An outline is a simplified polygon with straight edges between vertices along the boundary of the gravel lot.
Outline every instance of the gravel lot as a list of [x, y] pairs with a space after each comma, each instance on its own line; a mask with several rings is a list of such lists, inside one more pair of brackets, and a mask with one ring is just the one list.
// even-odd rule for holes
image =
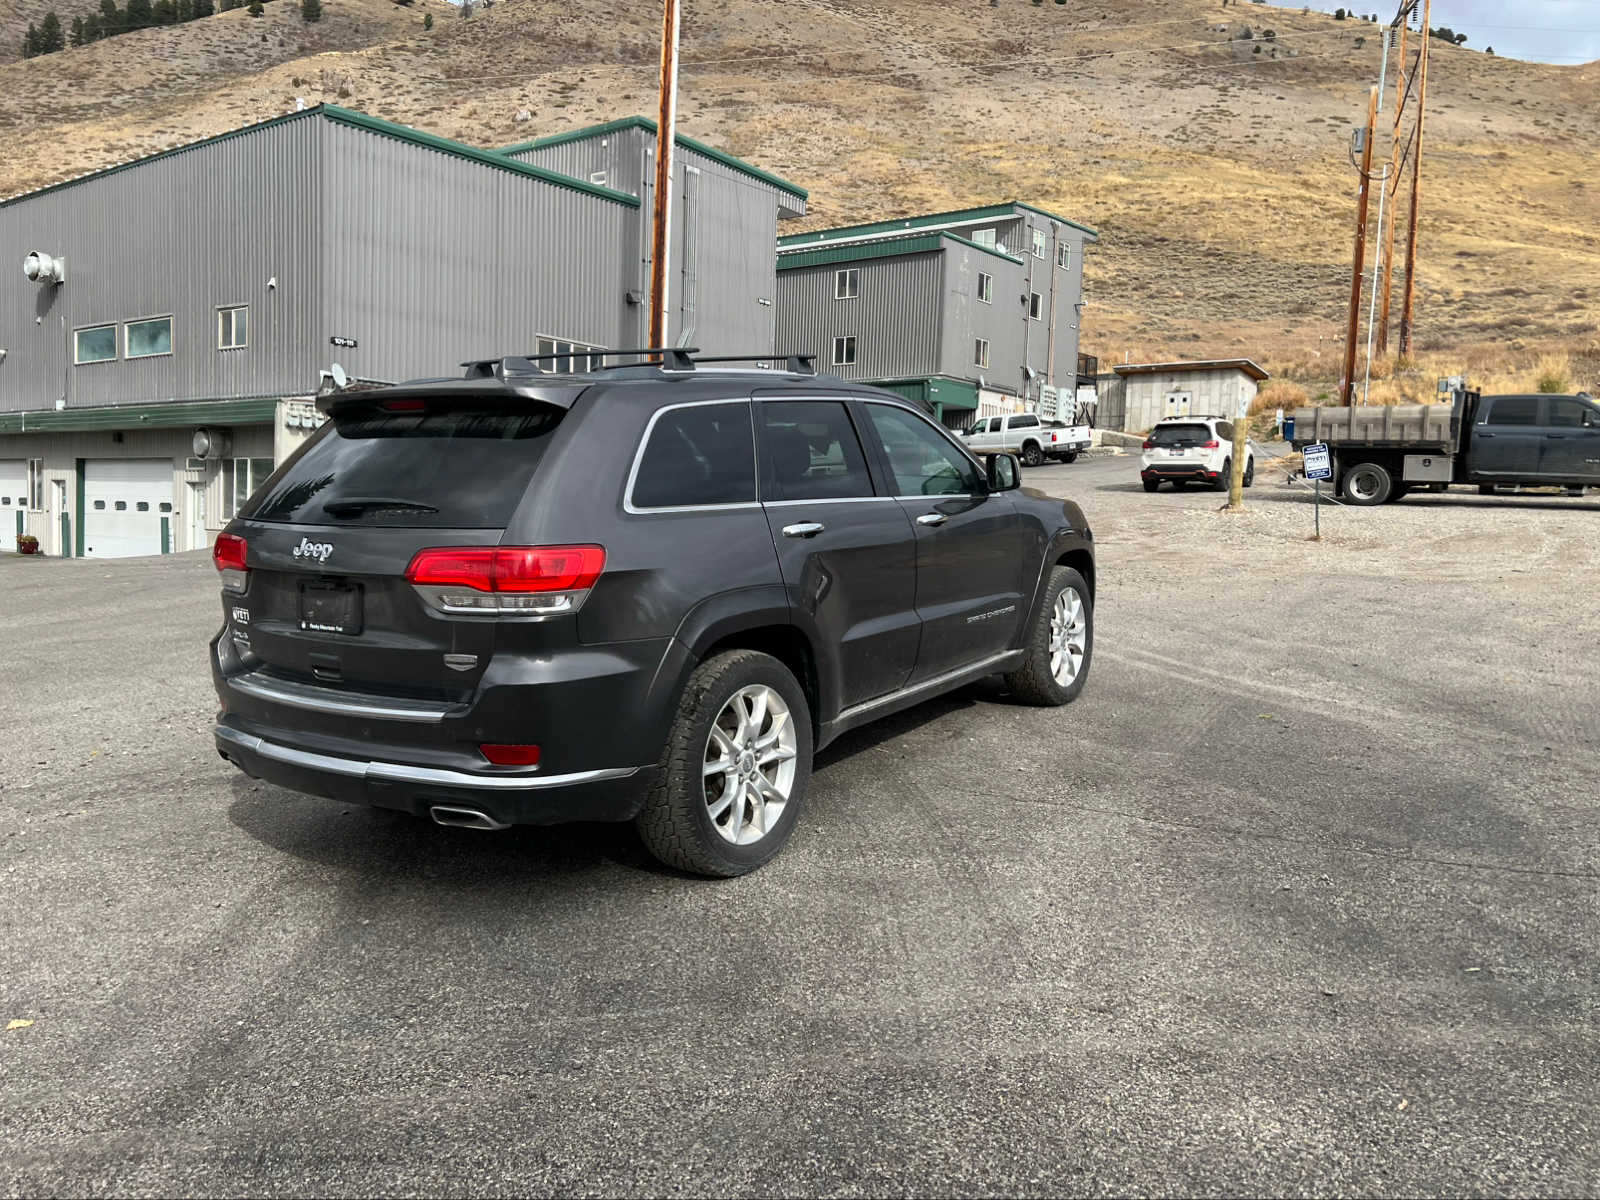
[[1600, 845], [1597, 569], [1600, 501], [1420, 495], [1378, 510], [1327, 509], [1317, 544], [1307, 494], [1263, 469], [1244, 516], [1219, 515], [1216, 493], [1142, 493], [1133, 456], [1029, 471], [1028, 483], [1080, 499], [1099, 533], [1102, 584], [1095, 670], [1082, 700], [1064, 711], [1021, 709], [984, 684], [849, 736], [823, 755], [796, 838], [773, 866], [745, 880], [703, 883], [656, 869], [625, 828], [590, 826], [477, 835], [286, 793], [246, 780], [213, 753], [204, 643], [218, 622], [213, 572], [201, 556], [115, 562], [0, 559], [3, 749], [0, 753], [0, 1022], [33, 1022], [0, 1032], [0, 1194], [817, 1193], [1593, 1193], [1600, 1189]]

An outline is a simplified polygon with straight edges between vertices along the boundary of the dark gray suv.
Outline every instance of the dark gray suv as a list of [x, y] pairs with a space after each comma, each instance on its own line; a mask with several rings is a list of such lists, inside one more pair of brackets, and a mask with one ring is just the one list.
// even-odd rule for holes
[[469, 364], [467, 377], [332, 394], [318, 403], [331, 419], [264, 484], [216, 542], [225, 624], [212, 645], [220, 753], [252, 776], [304, 792], [429, 816], [442, 824], [482, 829], [577, 820], [634, 820], [647, 846], [667, 864], [710, 875], [740, 875], [769, 861], [789, 835], [805, 795], [813, 753], [845, 731], [993, 673], [1029, 704], [1066, 704], [1081, 692], [1091, 663], [1095, 572], [1090, 529], [1077, 505], [1018, 490], [1017, 460], [1006, 454], [979, 460], [901, 396], [810, 373], [801, 361], [773, 371], [709, 366], [673, 352], [660, 363], [546, 375], [528, 358]]

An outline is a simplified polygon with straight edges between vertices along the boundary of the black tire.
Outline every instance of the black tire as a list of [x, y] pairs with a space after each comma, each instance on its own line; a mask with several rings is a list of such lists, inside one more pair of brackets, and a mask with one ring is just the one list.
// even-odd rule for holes
[[[1065, 566], [1053, 567], [1037, 609], [1032, 615], [1024, 644], [1027, 656], [1021, 666], [1005, 675], [1005, 684], [1022, 702], [1039, 706], [1060, 706], [1071, 702], [1082, 692], [1092, 664], [1094, 627], [1093, 604], [1087, 584], [1078, 570]], [[1066, 685], [1059, 682], [1051, 669], [1051, 624], [1057, 598], [1069, 588], [1075, 591], [1082, 608], [1084, 623], [1081, 664], [1075, 676]]]
[[1480, 495], [1487, 495], [1491, 496], [1497, 494], [1497, 489], [1496, 485], [1488, 484], [1479, 484], [1478, 491]]
[[[635, 822], [641, 839], [653, 855], [667, 865], [705, 876], [730, 877], [746, 874], [769, 862], [787, 841], [803, 803], [810, 775], [813, 743], [811, 717], [804, 693], [792, 673], [778, 659], [753, 650], [734, 650], [705, 661], [693, 672], [682, 694], [661, 763], [660, 777]], [[796, 738], [795, 775], [785, 809], [774, 827], [753, 843], [737, 846], [717, 831], [708, 810], [704, 769], [712, 726], [737, 691], [752, 684], [762, 684], [776, 692], [787, 705]]]
[[1070, 464], [1076, 461], [1079, 456], [1078, 451], [1071, 451], [1060, 456], [1060, 461], [1066, 464]]
[[1378, 463], [1363, 462], [1355, 465], [1346, 472], [1342, 481], [1342, 492], [1346, 504], [1358, 506], [1376, 506], [1386, 502], [1393, 488], [1393, 482], [1388, 471]]
[[1254, 462], [1253, 457], [1247, 459], [1247, 463], [1243, 479], [1243, 487], [1248, 488], [1252, 487], [1254, 474]]
[[1160, 485], [1160, 481], [1156, 479], [1147, 479], [1142, 481], [1145, 493], [1153, 493], [1157, 491]]
[[1391, 503], [1396, 502], [1404, 498], [1411, 490], [1410, 486], [1402, 483], [1398, 483], [1393, 485], [1391, 492], [1386, 502]]
[[1231, 457], [1225, 460], [1221, 473], [1211, 484], [1213, 491], [1226, 491], [1230, 485], [1232, 470]]
[[1030, 441], [1024, 445], [1021, 457], [1023, 465], [1030, 467], [1039, 467], [1044, 461], [1044, 455], [1038, 443]]

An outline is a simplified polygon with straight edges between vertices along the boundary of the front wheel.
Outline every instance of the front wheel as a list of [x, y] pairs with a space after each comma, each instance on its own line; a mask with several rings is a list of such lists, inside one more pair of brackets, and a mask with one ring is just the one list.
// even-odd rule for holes
[[1093, 648], [1093, 606], [1090, 591], [1082, 575], [1073, 568], [1058, 565], [1051, 570], [1043, 596], [1033, 616], [1024, 646], [1027, 655], [1021, 666], [1005, 675], [1006, 685], [1025, 703], [1043, 706], [1058, 706], [1071, 702], [1081, 693], [1089, 673]]
[[1378, 464], [1369, 462], [1357, 464], [1344, 475], [1343, 486], [1344, 496], [1347, 503], [1359, 506], [1372, 506], [1382, 504], [1388, 499], [1393, 487], [1392, 480], [1387, 470]]
[[1037, 443], [1029, 442], [1023, 447], [1022, 460], [1023, 464], [1028, 467], [1038, 467], [1044, 462], [1044, 456], [1042, 450]]
[[645, 846], [663, 863], [702, 875], [726, 878], [749, 873], [772, 859], [789, 837], [802, 804], [811, 771], [812, 743], [811, 718], [805, 696], [793, 674], [776, 658], [751, 650], [734, 650], [706, 661], [695, 670], [684, 690], [663, 757], [660, 776], [635, 823]]

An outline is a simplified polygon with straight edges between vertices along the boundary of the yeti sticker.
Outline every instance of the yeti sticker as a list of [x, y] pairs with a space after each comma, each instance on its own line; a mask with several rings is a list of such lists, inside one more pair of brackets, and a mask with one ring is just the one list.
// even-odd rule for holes
[[327, 543], [313, 543], [303, 537], [301, 543], [292, 551], [293, 557], [313, 559], [320, 564], [325, 562], [333, 551], [334, 547]]

